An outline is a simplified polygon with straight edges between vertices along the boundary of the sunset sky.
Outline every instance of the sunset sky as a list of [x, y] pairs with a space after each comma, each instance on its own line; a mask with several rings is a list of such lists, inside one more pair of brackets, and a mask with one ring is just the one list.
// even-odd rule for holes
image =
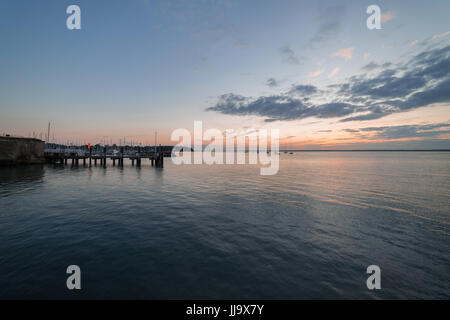
[[[296, 149], [423, 149], [450, 148], [450, 0], [422, 1], [250, 1], [243, 0], [203, 1], [91, 1], [61, 0], [43, 1], [1, 0], [0, 5], [0, 132], [26, 136], [45, 132], [49, 121], [52, 125], [52, 135], [59, 142], [95, 143], [105, 141], [116, 143], [123, 139], [152, 145], [156, 129], [160, 143], [171, 144], [170, 133], [177, 128], [193, 130], [194, 120], [202, 120], [205, 128], [231, 129], [276, 128], [280, 129], [281, 147]], [[381, 7], [382, 30], [368, 30], [366, 8], [373, 3]], [[68, 30], [66, 9], [71, 3], [81, 7], [81, 30]]]

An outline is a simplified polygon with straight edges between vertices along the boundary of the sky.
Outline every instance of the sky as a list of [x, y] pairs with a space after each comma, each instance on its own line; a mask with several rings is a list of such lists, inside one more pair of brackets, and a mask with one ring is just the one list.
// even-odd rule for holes
[[[204, 128], [244, 130], [252, 128], [279, 129], [281, 149], [450, 149], [450, 1], [360, 1], [266, 1], [226, 0], [154, 1], [150, 0], [104, 1], [48, 0], [44, 1], [2, 0], [0, 6], [0, 133], [27, 136], [46, 135], [47, 123], [51, 123], [51, 140], [60, 143], [120, 143], [124, 141], [152, 145], [157, 131], [159, 144], [176, 144], [169, 139], [173, 129], [184, 128], [193, 131], [194, 120], [202, 120]], [[74, 4], [81, 8], [81, 30], [68, 30], [66, 7]], [[381, 8], [381, 29], [367, 29], [367, 6], [376, 4]]]

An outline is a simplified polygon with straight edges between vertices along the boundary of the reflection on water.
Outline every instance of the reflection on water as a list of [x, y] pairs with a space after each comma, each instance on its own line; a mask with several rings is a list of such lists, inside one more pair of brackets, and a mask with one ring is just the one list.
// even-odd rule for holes
[[[450, 153], [442, 152], [299, 152], [292, 155], [281, 153], [280, 172], [274, 176], [259, 176], [259, 166], [237, 165], [206, 165], [176, 166], [167, 161], [163, 170], [144, 164], [142, 168], [126, 167], [21, 167], [0, 169], [0, 298], [339, 298], [448, 298], [448, 267], [450, 263], [449, 223]], [[82, 291], [75, 293], [67, 290], [65, 268], [72, 263], [82, 268]], [[366, 266], [378, 264], [382, 271], [382, 291], [369, 291], [366, 287]]]
[[0, 197], [8, 196], [17, 192], [26, 192], [35, 188], [38, 188], [41, 183], [42, 183], [44, 174], [44, 166], [40, 165], [34, 165], [30, 166], [8, 167], [0, 167]]

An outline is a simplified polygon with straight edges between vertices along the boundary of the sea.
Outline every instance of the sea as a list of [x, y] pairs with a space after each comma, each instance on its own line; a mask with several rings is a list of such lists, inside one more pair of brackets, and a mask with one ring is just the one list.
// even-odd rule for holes
[[[147, 159], [137, 168], [126, 161], [124, 166], [78, 166], [46, 165], [0, 168], [0, 299], [450, 299], [450, 152], [380, 152], [281, 152], [277, 175], [261, 175], [259, 165], [175, 165], [167, 157], [163, 168], [152, 167]], [[69, 290], [67, 268], [73, 264], [80, 268], [81, 290]], [[368, 289], [368, 266], [379, 266], [380, 289]]]

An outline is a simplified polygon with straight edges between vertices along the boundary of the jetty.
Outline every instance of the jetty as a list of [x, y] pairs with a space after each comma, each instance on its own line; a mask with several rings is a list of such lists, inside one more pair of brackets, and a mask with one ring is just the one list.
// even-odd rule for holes
[[118, 150], [114, 148], [113, 152], [108, 152], [108, 147], [96, 148], [88, 148], [88, 150], [72, 149], [55, 149], [49, 148], [45, 150], [45, 159], [47, 163], [65, 165], [79, 166], [80, 165], [92, 167], [92, 165], [97, 166], [97, 165], [105, 167], [107, 166], [108, 162], [114, 166], [123, 166], [126, 159], [133, 166], [141, 167], [142, 161], [148, 160], [152, 166], [159, 168], [164, 168], [164, 157], [171, 155], [160, 145], [159, 147], [155, 147], [152, 151], [143, 150], [139, 147], [137, 147], [136, 151], [125, 151], [125, 147], [120, 147]]

